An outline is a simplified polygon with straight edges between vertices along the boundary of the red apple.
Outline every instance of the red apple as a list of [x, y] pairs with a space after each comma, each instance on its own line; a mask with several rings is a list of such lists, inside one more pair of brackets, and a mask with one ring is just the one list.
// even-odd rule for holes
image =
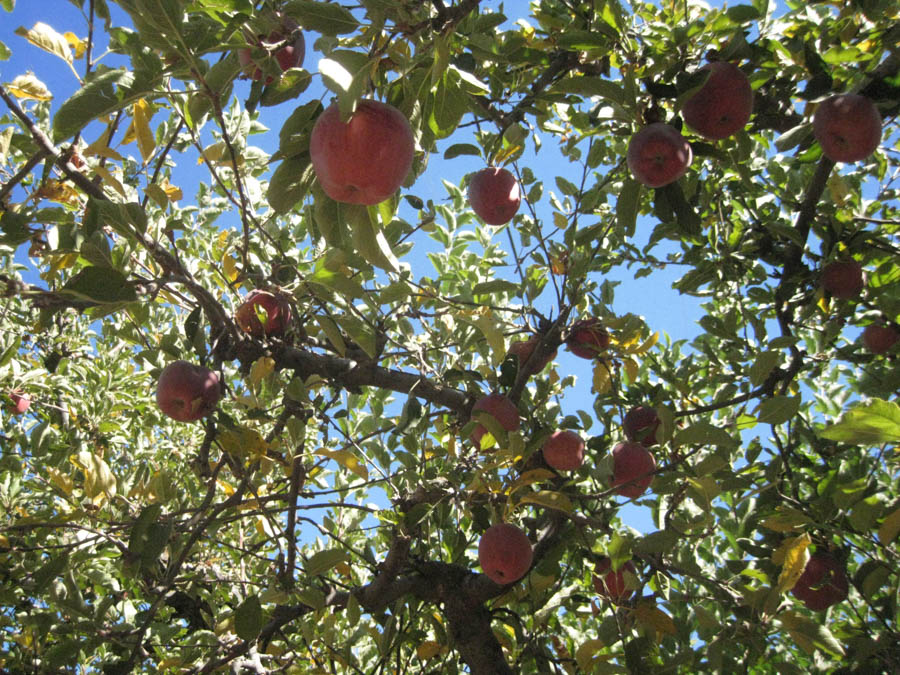
[[[486, 412], [496, 419], [500, 426], [507, 431], [514, 431], [519, 428], [520, 420], [518, 409], [512, 401], [504, 395], [496, 393], [491, 393], [478, 400], [472, 408], [472, 415], [482, 412]], [[472, 432], [470, 438], [475, 445], [480, 448], [482, 437], [489, 431], [482, 424], [478, 424]]]
[[644, 446], [639, 443], [629, 441], [617, 443], [612, 452], [614, 464], [612, 482], [612, 487], [617, 488], [614, 493], [630, 498], [636, 498], [642, 495], [652, 482], [656, 464], [654, 457]]
[[[236, 321], [243, 331], [255, 337], [281, 335], [287, 330], [291, 320], [291, 307], [286, 297], [266, 291], [254, 290], [249, 293], [244, 301], [237, 310], [235, 316]], [[265, 324], [260, 320], [260, 315], [265, 316]]]
[[656, 444], [656, 432], [660, 425], [660, 421], [656, 409], [644, 406], [638, 406], [628, 411], [624, 417], [623, 422], [624, 433], [629, 441], [637, 442], [648, 448]]
[[342, 121], [337, 104], [332, 104], [318, 118], [311, 133], [310, 154], [313, 168], [324, 191], [333, 199], [339, 202], [368, 205], [377, 204], [395, 194], [412, 167], [415, 144], [412, 129], [403, 114], [391, 105], [372, 100], [363, 100], [358, 103], [355, 111], [347, 121]]
[[807, 608], [814, 611], [822, 611], [833, 605], [844, 601], [848, 596], [849, 585], [845, 570], [835, 559], [826, 553], [814, 553], [807, 562], [804, 570], [792, 590], [792, 594], [804, 603]]
[[6, 407], [11, 414], [20, 415], [25, 413], [30, 408], [31, 402], [31, 397], [20, 390], [15, 390], [8, 393], [12, 403]]
[[686, 139], [673, 127], [665, 123], [657, 122], [645, 126], [632, 137], [628, 146], [626, 158], [630, 171], [637, 181], [649, 187], [656, 188], [672, 183], [685, 174], [692, 161], [692, 150]]
[[[540, 340], [539, 336], [534, 336], [526, 340], [515, 342], [509, 346], [508, 353], [517, 356], [520, 369], [528, 362], [532, 355]], [[529, 367], [529, 375], [535, 374], [543, 370], [557, 355], [557, 350], [555, 349], [549, 354], [532, 362]]]
[[882, 119], [877, 107], [870, 99], [858, 94], [843, 94], [833, 96], [819, 104], [813, 116], [813, 134], [820, 144], [824, 155], [834, 162], [855, 162], [865, 159], [875, 151], [882, 139]]
[[[298, 24], [287, 16], [282, 22], [282, 28], [271, 32], [264, 40], [262, 35], [257, 37], [256, 46], [268, 48], [281, 44], [290, 36], [293, 40], [288, 44], [278, 49], [274, 55], [282, 71], [288, 70], [295, 67], [301, 67], [305, 56], [305, 40]], [[251, 63], [257, 66], [250, 77], [255, 81], [261, 80], [263, 73], [259, 63], [253, 61], [251, 48], [238, 49], [238, 59], [242, 70], [248, 71]], [[271, 84], [273, 77], [268, 76], [264, 84]]]
[[900, 331], [893, 325], [881, 323], [875, 323], [868, 326], [862, 331], [862, 340], [869, 352], [878, 355], [889, 352], [897, 343], [900, 338]]
[[853, 299], [858, 297], [862, 291], [865, 284], [862, 265], [854, 260], [840, 260], [830, 262], [823, 268], [821, 280], [823, 289], [834, 297], [842, 299]]
[[599, 319], [584, 319], [573, 324], [568, 333], [566, 344], [569, 350], [577, 356], [588, 359], [593, 359], [608, 348], [610, 340], [608, 332]]
[[477, 215], [486, 223], [492, 225], [502, 225], [510, 221], [518, 210], [521, 200], [520, 187], [512, 173], [502, 168], [489, 167], [475, 173], [470, 180], [468, 190], [468, 198], [470, 205]]
[[686, 101], [682, 109], [682, 116], [689, 127], [705, 138], [712, 140], [720, 140], [732, 135], [745, 126], [749, 120], [753, 107], [753, 93], [749, 80], [740, 68], [731, 63], [720, 61], [706, 64], [702, 69], [711, 73], [703, 86]]
[[512, 583], [524, 576], [531, 566], [533, 554], [531, 544], [527, 536], [517, 526], [507, 523], [501, 523], [492, 526], [484, 532], [479, 542], [478, 552], [479, 562], [484, 573], [491, 579], [498, 584], [504, 585]]
[[606, 597], [615, 604], [622, 603], [632, 596], [635, 591], [627, 587], [624, 575], [625, 571], [636, 576], [636, 569], [629, 560], [616, 571], [612, 571], [610, 558], [602, 558], [596, 565], [593, 578], [593, 586], [597, 593]]
[[166, 415], [178, 421], [187, 422], [198, 420], [212, 412], [215, 408], [222, 394], [218, 374], [208, 369], [180, 359], [169, 364], [162, 370], [157, 383], [156, 399], [159, 407]]
[[569, 471], [578, 469], [582, 464], [584, 459], [585, 443], [578, 434], [570, 430], [557, 430], [551, 436], [547, 438], [542, 447], [542, 451], [545, 462], [551, 467], [559, 471]]

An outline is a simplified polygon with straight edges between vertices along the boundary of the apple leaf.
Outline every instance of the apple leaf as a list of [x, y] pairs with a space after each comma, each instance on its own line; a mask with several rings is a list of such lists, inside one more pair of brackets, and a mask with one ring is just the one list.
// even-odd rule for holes
[[737, 443], [736, 439], [725, 430], [705, 422], [700, 422], [680, 430], [675, 436], [674, 441], [675, 445], [696, 444], [724, 446], [730, 446]]
[[796, 643], [809, 654], [813, 654], [817, 647], [836, 656], [844, 656], [844, 649], [824, 623], [820, 621], [814, 620], [792, 611], [787, 611], [780, 615], [779, 619]]
[[267, 192], [268, 203], [276, 213], [281, 214], [289, 212], [307, 193], [315, 180], [315, 175], [307, 152], [296, 156], [283, 160], [273, 174]]
[[778, 590], [783, 593], [793, 588], [803, 571], [809, 558], [808, 548], [811, 543], [811, 537], [807, 532], [799, 536], [786, 539], [777, 550], [773, 553], [772, 558], [773, 563], [781, 565], [782, 569], [778, 579], [777, 586]]
[[324, 35], [333, 36], [354, 32], [359, 27], [359, 23], [350, 11], [335, 3], [326, 3], [309, 0], [293, 0], [284, 7], [285, 13], [295, 19], [305, 29], [314, 31]]
[[7, 61], [11, 56], [11, 52], [7, 46], [0, 40], [0, 60]]
[[29, 42], [34, 45], [47, 52], [57, 56], [64, 60], [69, 64], [73, 64], [73, 57], [71, 49], [68, 42], [63, 35], [60, 34], [50, 26], [42, 22], [37, 22], [31, 29], [27, 29], [20, 27], [15, 30], [15, 34], [25, 38]]
[[115, 269], [95, 266], [90, 266], [83, 269], [68, 281], [60, 291], [61, 294], [80, 300], [86, 300], [102, 304], [111, 303], [131, 302], [136, 300], [137, 296], [133, 286], [122, 273]]
[[258, 596], [254, 594], [246, 598], [235, 611], [235, 633], [242, 639], [248, 641], [254, 640], [258, 635], [263, 625], [263, 614], [261, 604]]
[[366, 465], [357, 458], [354, 454], [347, 450], [330, 450], [326, 448], [321, 448], [314, 454], [332, 459], [362, 479], [367, 481], [369, 475]]
[[454, 158], [465, 155], [481, 156], [481, 151], [479, 147], [468, 143], [458, 143], [452, 145], [446, 149], [443, 156], [445, 160]]
[[538, 492], [525, 495], [519, 500], [519, 504], [535, 504], [569, 513], [573, 512], [573, 507], [571, 502], [567, 496], [559, 492], [543, 490]]
[[639, 623], [651, 629], [660, 634], [676, 635], [677, 630], [675, 624], [671, 617], [663, 611], [657, 607], [647, 603], [640, 603], [633, 611], [635, 617]]
[[309, 558], [304, 566], [304, 570], [308, 576], [312, 577], [324, 574], [342, 562], [345, 562], [348, 558], [348, 553], [344, 550], [335, 548], [321, 551], [314, 554]]
[[757, 421], [761, 423], [776, 425], [784, 423], [793, 418], [799, 410], [801, 402], [801, 398], [797, 396], [790, 396], [776, 395], [762, 402], [758, 408]]
[[887, 516], [882, 523], [878, 530], [878, 537], [883, 546], [889, 546], [894, 539], [900, 534], [900, 509], [897, 509]]
[[885, 443], [895, 443], [900, 441], [900, 407], [897, 403], [878, 399], [874, 399], [853, 407], [844, 413], [837, 422], [819, 433], [820, 437], [830, 440], [855, 444], [862, 444], [871, 445]]
[[616, 216], [618, 225], [625, 233], [628, 237], [632, 237], [635, 231], [637, 214], [640, 203], [641, 185], [636, 181], [630, 178], [626, 178], [620, 190], [616, 204]]

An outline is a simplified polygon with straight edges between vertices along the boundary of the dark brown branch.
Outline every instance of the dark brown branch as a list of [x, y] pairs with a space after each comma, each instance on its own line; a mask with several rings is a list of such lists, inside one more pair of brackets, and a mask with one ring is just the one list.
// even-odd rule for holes
[[48, 153], [44, 149], [40, 149], [30, 158], [29, 158], [19, 171], [6, 183], [0, 189], [0, 207], [2, 207], [6, 197], [14, 188], [18, 184], [29, 174], [32, 169], [46, 157]]

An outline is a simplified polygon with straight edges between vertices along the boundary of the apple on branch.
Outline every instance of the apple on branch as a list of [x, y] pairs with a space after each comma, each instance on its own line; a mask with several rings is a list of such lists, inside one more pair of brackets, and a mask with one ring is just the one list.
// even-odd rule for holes
[[[477, 415], [487, 413], [496, 420], [500, 427], [508, 432], [518, 430], [520, 425], [520, 419], [518, 410], [515, 404], [506, 396], [498, 393], [491, 393], [478, 400], [472, 408], [472, 418], [476, 419]], [[471, 433], [470, 439], [477, 448], [482, 448], [482, 438], [489, 430], [480, 422]]]
[[682, 109], [682, 115], [685, 122], [689, 127], [705, 138], [711, 140], [720, 140], [732, 135], [745, 126], [749, 120], [753, 109], [753, 91], [749, 80], [742, 70], [732, 63], [721, 61], [707, 63], [701, 70], [710, 72], [703, 86], [686, 101]]
[[625, 572], [636, 576], [636, 570], [631, 561], [626, 562], [617, 570], [613, 571], [610, 559], [605, 557], [598, 561], [594, 571], [593, 580], [594, 589], [598, 594], [607, 598], [615, 604], [620, 604], [626, 601], [634, 594], [634, 590], [628, 587], [625, 577]]
[[164, 414], [177, 421], [186, 422], [196, 421], [210, 414], [215, 408], [222, 395], [221, 387], [218, 375], [210, 369], [182, 360], [178, 360], [168, 364], [162, 371], [157, 381], [156, 402]]
[[830, 97], [818, 105], [813, 116], [813, 134], [818, 141], [825, 156], [834, 162], [851, 163], [865, 159], [877, 149], [882, 137], [882, 121], [880, 113], [874, 103], [866, 97], [858, 94], [843, 94]]
[[629, 441], [617, 443], [612, 452], [614, 468], [613, 466], [612, 486], [616, 494], [630, 498], [636, 498], [642, 495], [651, 484], [656, 466], [655, 459], [648, 449], [639, 443]]
[[892, 350], [900, 338], [900, 332], [895, 325], [882, 322], [868, 325], [863, 331], [861, 337], [863, 343], [869, 352], [876, 355], [884, 354]]
[[832, 261], [822, 269], [821, 282], [823, 289], [833, 297], [841, 299], [850, 300], [859, 297], [865, 285], [865, 282], [862, 265], [853, 259]]
[[[290, 38], [290, 42], [275, 51], [274, 56], [282, 72], [293, 68], [302, 66], [305, 55], [305, 40], [298, 24], [289, 17], [283, 17], [281, 21], [281, 26], [269, 33], [267, 37], [259, 35], [252, 41], [255, 47], [261, 47], [267, 50], [283, 43]], [[261, 80], [263, 76], [262, 68], [265, 64], [256, 62], [253, 58], [251, 48], [241, 48], [237, 53], [240, 66], [243, 71], [250, 72], [251, 63], [254, 67], [248, 76], [255, 81]], [[265, 85], [271, 84], [274, 78], [267, 75]]]
[[515, 525], [508, 523], [500, 523], [492, 526], [486, 530], [480, 539], [478, 549], [478, 556], [480, 565], [484, 573], [497, 584], [505, 585], [515, 582], [525, 575], [531, 566], [533, 555], [531, 544], [526, 534]]
[[22, 390], [17, 389], [8, 393], [10, 404], [6, 407], [10, 414], [15, 415], [20, 415], [25, 413], [30, 407], [32, 399], [28, 394], [23, 392]]
[[512, 173], [502, 168], [489, 167], [476, 172], [469, 181], [468, 194], [469, 204], [478, 216], [486, 223], [492, 225], [502, 225], [510, 221], [518, 210], [521, 200], [521, 194], [519, 185]]
[[687, 172], [692, 160], [692, 150], [687, 140], [671, 125], [660, 122], [655, 122], [644, 127], [633, 136], [629, 142], [626, 157], [627, 164], [634, 178], [639, 182], [651, 188], [663, 187], [677, 180]]
[[847, 576], [843, 566], [828, 553], [816, 552], [809, 558], [803, 572], [792, 589], [792, 594], [805, 604], [806, 608], [816, 611], [822, 611], [833, 605], [844, 601], [848, 596], [849, 586]]
[[645, 406], [636, 406], [628, 411], [623, 419], [623, 428], [627, 439], [638, 443], [648, 448], [657, 444], [656, 433], [660, 425], [660, 420], [657, 411], [653, 408]]
[[310, 155], [313, 168], [322, 188], [328, 196], [339, 202], [374, 206], [392, 196], [402, 184], [412, 165], [415, 147], [413, 132], [407, 119], [399, 110], [388, 104], [373, 100], [363, 100], [358, 102], [355, 110], [347, 120], [342, 120], [338, 105], [333, 103], [316, 120], [310, 138]]
[[235, 313], [235, 320], [243, 331], [255, 337], [283, 335], [289, 326], [291, 319], [291, 307], [287, 298], [282, 295], [260, 290], [255, 290], [250, 292]]
[[574, 354], [582, 358], [591, 359], [595, 358], [609, 347], [610, 337], [608, 332], [599, 319], [592, 318], [576, 321], [569, 330], [565, 341], [568, 349]]
[[534, 336], [526, 340], [515, 342], [509, 345], [508, 354], [513, 355], [517, 358], [520, 369], [529, 363], [528, 372], [529, 375], [533, 375], [543, 370], [557, 355], [557, 349], [553, 348], [552, 352], [546, 354], [542, 357], [537, 359], [529, 364], [531, 358], [540, 341], [540, 336]]
[[584, 459], [585, 445], [584, 441], [576, 432], [569, 430], [557, 430], [547, 438], [542, 447], [542, 454], [547, 465], [558, 471], [570, 471], [578, 469], [583, 463]]

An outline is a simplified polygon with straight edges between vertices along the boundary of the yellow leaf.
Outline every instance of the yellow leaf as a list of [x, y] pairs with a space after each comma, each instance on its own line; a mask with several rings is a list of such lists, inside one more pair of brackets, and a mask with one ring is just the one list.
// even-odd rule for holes
[[637, 355], [642, 355], [649, 351], [659, 340], [659, 332], [654, 332], [640, 345], [638, 347], [629, 349], [628, 352]]
[[603, 394], [610, 390], [611, 386], [611, 373], [608, 364], [602, 360], [598, 360], [594, 367], [592, 392], [596, 394]]
[[880, 542], [885, 546], [889, 545], [897, 536], [900, 531], [900, 510], [899, 508], [885, 518], [878, 530], [878, 537]]
[[510, 495], [520, 488], [534, 483], [546, 481], [554, 476], [554, 473], [546, 469], [534, 469], [525, 472], [516, 480], [510, 486], [507, 491]]
[[809, 558], [808, 548], [812, 540], [807, 532], [802, 535], [785, 540], [772, 556], [773, 563], [781, 565], [782, 569], [778, 579], [777, 587], [779, 591], [783, 593], [793, 588], [802, 573]]
[[632, 358], [628, 358], [624, 360], [624, 369], [629, 382], [633, 383], [636, 382], [639, 374], [639, 364]]
[[78, 192], [68, 184], [54, 179], [48, 179], [42, 183], [40, 187], [36, 193], [36, 197], [63, 204], [73, 206], [79, 205], [80, 201]]
[[146, 186], [145, 191], [148, 196], [161, 208], [164, 209], [168, 207], [168, 200], [164, 191], [156, 184], [151, 183]]
[[229, 483], [221, 479], [217, 479], [217, 483], [223, 490], [226, 496], [231, 497], [235, 492], [235, 488]]
[[16, 34], [26, 38], [30, 43], [44, 50], [61, 58], [71, 65], [72, 61], [72, 53], [68, 42], [64, 36], [59, 34], [55, 29], [42, 22], [37, 22], [29, 31], [20, 26], [15, 32]]
[[79, 59], [83, 56], [86, 50], [86, 43], [73, 33], [71, 32], [67, 32], [63, 34], [63, 36], [68, 44], [74, 49], [74, 58]]
[[70, 461], [78, 467], [84, 473], [84, 490], [85, 496], [92, 500], [95, 504], [99, 504], [116, 494], [116, 480], [107, 463], [100, 456], [88, 451], [82, 451], [75, 455], [70, 456]]
[[70, 476], [53, 467], [47, 467], [47, 472], [50, 478], [51, 482], [66, 494], [66, 496], [71, 496], [74, 486], [74, 482]]
[[246, 427], [239, 427], [233, 430], [229, 430], [219, 435], [218, 440], [227, 453], [234, 457], [245, 457], [254, 462], [266, 454], [269, 445], [257, 430]]
[[98, 165], [94, 167], [94, 171], [102, 177], [104, 181], [114, 188], [122, 197], [127, 197], [125, 190], [122, 184], [114, 177], [110, 171], [103, 166]]
[[474, 322], [484, 335], [491, 349], [491, 361], [493, 366], [496, 367], [502, 362], [506, 354], [506, 341], [499, 323], [490, 310], [477, 317]]
[[337, 462], [364, 480], [368, 480], [368, 471], [366, 466], [353, 454], [347, 450], [330, 450], [326, 448], [321, 448], [314, 454], [327, 457]]
[[519, 500], [519, 505], [524, 504], [531, 503], [566, 512], [571, 513], [573, 509], [571, 502], [564, 494], [557, 492], [546, 490], [534, 493], [530, 493], [524, 496]]
[[792, 509], [779, 509], [775, 516], [763, 520], [760, 524], [769, 529], [779, 532], [789, 532], [801, 529], [812, 521], [802, 512]]
[[586, 673], [593, 672], [594, 668], [594, 664], [598, 661], [605, 661], [611, 658], [613, 654], [598, 654], [598, 652], [606, 646], [602, 639], [590, 639], [579, 645], [576, 651], [575, 659], [581, 671]]
[[235, 258], [226, 252], [222, 259], [225, 276], [231, 281], [235, 281], [237, 278], [239, 273], [237, 267], [237, 262]]
[[424, 641], [417, 647], [416, 652], [417, 657], [421, 660], [428, 660], [440, 654], [445, 648], [440, 643], [429, 640]]
[[676, 627], [671, 617], [659, 608], [653, 605], [645, 603], [640, 603], [633, 611], [634, 615], [638, 622], [660, 634], [676, 635]]
[[139, 150], [145, 163], [152, 156], [156, 143], [151, 129], [149, 124], [152, 113], [150, 107], [144, 99], [139, 99], [132, 105], [133, 126]]
[[262, 380], [266, 378], [274, 372], [275, 361], [272, 357], [264, 356], [256, 360], [251, 367], [250, 374], [250, 381], [254, 387], [258, 386]]
[[168, 179], [164, 179], [161, 185], [162, 190], [164, 191], [170, 202], [177, 202], [183, 198], [183, 193], [180, 188], [169, 183]]

